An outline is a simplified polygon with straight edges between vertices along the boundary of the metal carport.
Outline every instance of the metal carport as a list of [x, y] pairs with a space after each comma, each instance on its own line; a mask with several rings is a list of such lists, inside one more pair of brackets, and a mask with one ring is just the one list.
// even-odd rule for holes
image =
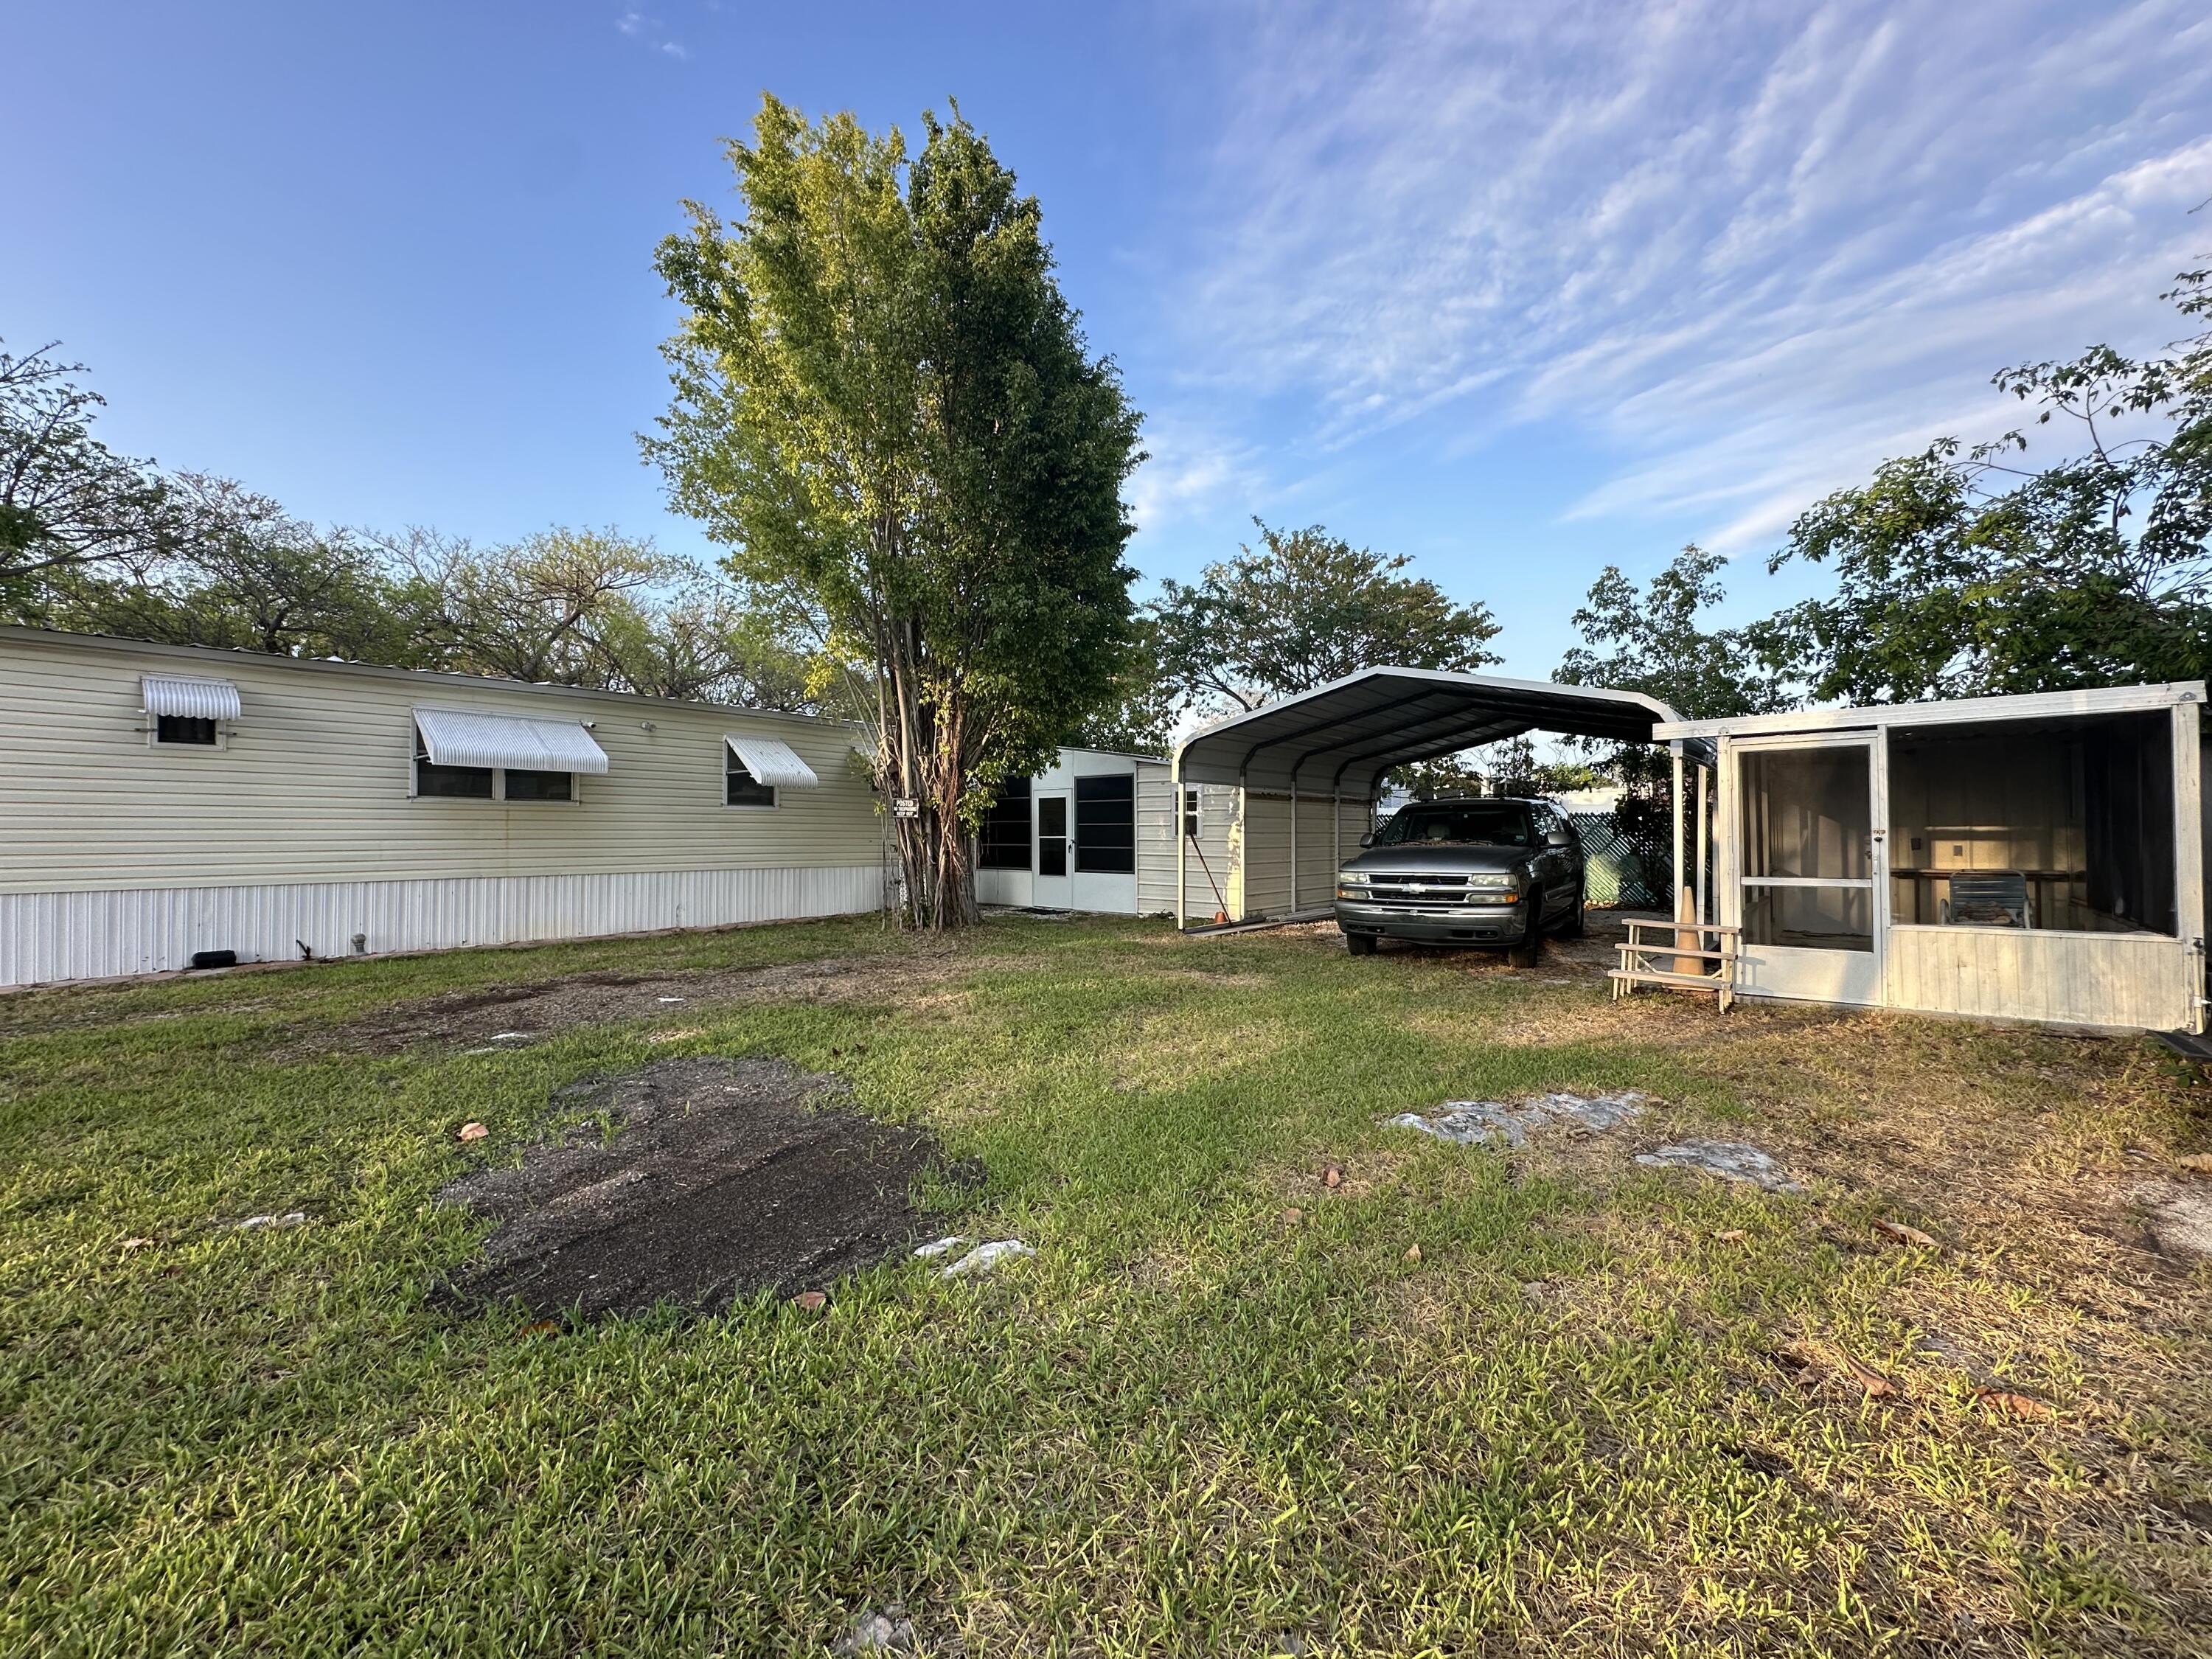
[[[1255, 799], [1288, 801], [1290, 912], [1301, 914], [1297, 839], [1301, 799], [1328, 803], [1332, 859], [1340, 860], [1342, 808], [1346, 800], [1373, 805], [1382, 776], [1390, 769], [1535, 731], [1623, 742], [1650, 742], [1655, 725], [1680, 719], [1669, 707], [1640, 693], [1434, 670], [1376, 666], [1203, 728], [1179, 744], [1172, 759], [1176, 799], [1191, 785], [1234, 786], [1248, 823]], [[1177, 923], [1185, 924], [1185, 837], [1177, 836]], [[1681, 744], [1676, 746], [1676, 869], [1681, 869]]]

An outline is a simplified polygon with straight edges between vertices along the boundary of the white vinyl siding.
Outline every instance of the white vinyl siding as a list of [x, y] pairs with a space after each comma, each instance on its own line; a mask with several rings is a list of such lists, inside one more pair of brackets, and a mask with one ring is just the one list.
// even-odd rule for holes
[[[140, 677], [205, 668], [208, 654], [0, 633], [0, 893], [810, 868], [880, 869], [881, 835], [869, 787], [845, 764], [856, 728], [839, 723], [636, 699], [222, 653], [222, 678], [240, 689], [243, 711], [220, 752], [148, 744]], [[568, 808], [410, 795], [416, 703], [459, 705], [525, 718], [587, 721], [610, 765]], [[725, 733], [755, 730], [788, 745], [822, 780], [771, 813], [732, 813], [723, 805]]]

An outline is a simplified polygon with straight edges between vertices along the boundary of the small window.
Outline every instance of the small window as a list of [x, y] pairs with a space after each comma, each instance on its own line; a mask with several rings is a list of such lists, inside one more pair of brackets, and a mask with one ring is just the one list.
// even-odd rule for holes
[[1200, 838], [1202, 824], [1201, 798], [1200, 788], [1193, 787], [1182, 790], [1183, 798], [1181, 833], [1184, 838], [1194, 840]]
[[564, 772], [516, 769], [504, 769], [504, 799], [509, 801], [568, 801], [573, 799], [573, 775]]
[[216, 721], [210, 718], [162, 714], [156, 717], [155, 741], [164, 744], [217, 747]]
[[1004, 781], [998, 796], [985, 812], [978, 836], [977, 860], [979, 869], [1029, 871], [1031, 867], [1031, 779], [1024, 776]]
[[775, 787], [761, 783], [726, 743], [724, 750], [726, 759], [726, 805], [732, 806], [774, 808], [777, 804]]
[[422, 797], [491, 799], [495, 798], [494, 771], [491, 768], [441, 765], [429, 760], [428, 748], [417, 730], [414, 758], [416, 795]]

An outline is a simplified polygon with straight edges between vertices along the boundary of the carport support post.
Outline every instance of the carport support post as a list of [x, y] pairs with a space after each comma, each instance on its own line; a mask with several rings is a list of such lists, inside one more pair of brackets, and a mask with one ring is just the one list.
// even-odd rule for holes
[[1171, 759], [1170, 774], [1171, 832], [1175, 840], [1176, 889], [1175, 908], [1176, 922], [1179, 932], [1186, 927], [1187, 840], [1183, 790], [1180, 771], [1180, 750]]
[[[1670, 811], [1672, 838], [1672, 862], [1670, 872], [1672, 920], [1678, 924], [1692, 920], [1686, 913], [1692, 901], [1691, 889], [1684, 880], [1686, 849], [1684, 744], [1680, 738], [1670, 741], [1671, 774]], [[1697, 972], [1697, 959], [1678, 957], [1673, 960], [1673, 971], [1680, 975]], [[1694, 934], [1686, 935], [1678, 929], [1674, 939], [1678, 949], [1696, 949]]]
[[1290, 786], [1290, 821], [1289, 841], [1290, 867], [1289, 878], [1289, 914], [1295, 917], [1299, 908], [1297, 828], [1298, 812], [1298, 797], [1297, 776], [1293, 771]]

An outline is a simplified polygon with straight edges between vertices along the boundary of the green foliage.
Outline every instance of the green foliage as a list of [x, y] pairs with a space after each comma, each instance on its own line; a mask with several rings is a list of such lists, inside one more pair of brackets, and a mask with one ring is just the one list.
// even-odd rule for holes
[[[1691, 544], [1639, 592], [1617, 566], [1606, 568], [1572, 618], [1584, 643], [1568, 651], [1555, 675], [1560, 682], [1638, 691], [1657, 699], [1686, 718], [1720, 720], [1789, 708], [1790, 700], [1779, 675], [1761, 656], [1752, 630], [1708, 628], [1703, 617], [1726, 597], [1718, 578], [1722, 557]], [[1599, 768], [1622, 785], [1625, 792], [1613, 810], [1616, 829], [1635, 850], [1656, 885], [1672, 886], [1671, 760], [1651, 744], [1619, 744], [1603, 753]]]
[[1206, 567], [1196, 585], [1165, 580], [1161, 598], [1152, 605], [1163, 678], [1174, 687], [1180, 705], [1210, 715], [1251, 709], [1373, 665], [1469, 671], [1499, 659], [1486, 647], [1499, 627], [1483, 604], [1456, 605], [1433, 581], [1401, 574], [1412, 560], [1354, 548], [1318, 526], [1285, 532], [1255, 519], [1261, 549], [1244, 545], [1237, 558]]
[[[2137, 362], [2101, 345], [2071, 362], [2029, 364], [1999, 373], [1994, 384], [2038, 409], [2037, 425], [2069, 425], [2085, 447], [2036, 471], [2010, 463], [2029, 446], [2021, 432], [1963, 454], [1955, 441], [1942, 440], [1921, 455], [1884, 462], [1869, 483], [1832, 494], [1799, 519], [1772, 568], [1800, 557], [1835, 568], [1837, 592], [1786, 610], [1754, 630], [1761, 652], [1801, 677], [1815, 699], [1872, 703], [2201, 678], [2212, 672], [2212, 566], [2205, 541], [2212, 526], [2212, 335], [2198, 335], [2164, 356]], [[2212, 310], [2212, 272], [2185, 272], [2170, 297], [2191, 318]], [[2157, 435], [2122, 439], [2117, 428], [2127, 420], [2154, 422]]]
[[813, 124], [770, 96], [756, 118], [754, 142], [729, 147], [746, 213], [732, 224], [694, 203], [690, 232], [663, 242], [657, 264], [685, 317], [667, 348], [676, 397], [647, 452], [667, 471], [677, 506], [702, 520], [741, 582], [794, 595], [840, 654], [866, 664], [879, 699], [878, 781], [885, 793], [918, 801], [920, 814], [896, 825], [909, 915], [927, 926], [955, 926], [975, 915], [965, 836], [1002, 775], [1033, 770], [1087, 718], [1112, 704], [1131, 633], [1121, 484], [1137, 461], [1137, 425], [1109, 361], [1092, 358], [1054, 279], [1037, 207], [964, 119], [924, 117], [927, 143], [911, 162], [898, 131], [877, 137], [842, 114]]
[[1531, 738], [1524, 735], [1446, 757], [1392, 769], [1385, 777], [1389, 785], [1406, 788], [1419, 800], [1455, 796], [1545, 797], [1601, 787], [1607, 778], [1598, 768], [1571, 757], [1540, 758]]
[[178, 527], [168, 489], [150, 463], [118, 457], [91, 434], [91, 423], [105, 400], [76, 383], [85, 367], [58, 362], [50, 345], [18, 357], [0, 349], [0, 605], [21, 603], [40, 576], [102, 562], [137, 565], [162, 557], [173, 547]]
[[1176, 689], [1161, 672], [1158, 624], [1148, 616], [1139, 615], [1133, 620], [1132, 641], [1122, 650], [1113, 683], [1112, 701], [1087, 717], [1067, 740], [1072, 746], [1163, 757], [1169, 754], [1178, 705]]
[[1718, 719], [1768, 712], [1790, 706], [1785, 689], [1742, 630], [1707, 628], [1702, 617], [1725, 598], [1717, 575], [1724, 559], [1692, 544], [1684, 548], [1640, 592], [1617, 566], [1607, 567], [1571, 620], [1584, 642], [1569, 650], [1555, 673], [1559, 682], [1643, 692], [1689, 719]]
[[164, 481], [173, 539], [157, 556], [131, 565], [112, 556], [46, 571], [15, 610], [15, 617], [33, 625], [173, 643], [376, 662], [405, 667], [435, 667], [444, 664], [437, 596], [427, 583], [389, 567], [378, 549], [358, 534], [338, 530], [322, 532], [285, 514], [276, 502], [225, 479], [187, 473]]

